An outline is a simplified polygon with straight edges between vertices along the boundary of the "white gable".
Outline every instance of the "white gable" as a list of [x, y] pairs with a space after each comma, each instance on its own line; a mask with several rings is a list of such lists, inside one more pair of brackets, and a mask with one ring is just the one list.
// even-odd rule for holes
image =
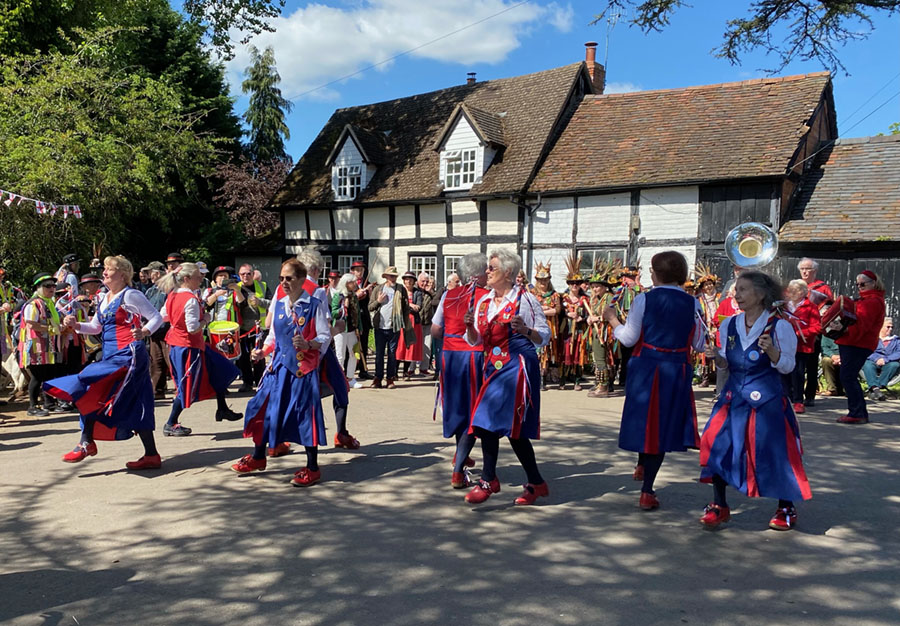
[[[459, 115], [441, 147], [440, 170], [439, 177], [444, 182], [446, 190], [460, 190], [469, 189], [473, 184], [480, 183], [496, 152], [493, 148], [485, 147], [464, 115]], [[447, 179], [447, 167], [448, 159], [457, 159], [464, 155], [467, 150], [475, 150], [475, 163], [474, 167], [475, 177], [474, 181], [455, 184], [456, 179]]]
[[339, 186], [338, 181], [339, 169], [347, 167], [358, 167], [361, 178], [361, 189], [365, 189], [375, 172], [375, 166], [364, 162], [361, 153], [350, 135], [346, 133], [343, 144], [335, 157], [332, 169], [332, 187], [336, 200], [347, 199], [338, 193]]

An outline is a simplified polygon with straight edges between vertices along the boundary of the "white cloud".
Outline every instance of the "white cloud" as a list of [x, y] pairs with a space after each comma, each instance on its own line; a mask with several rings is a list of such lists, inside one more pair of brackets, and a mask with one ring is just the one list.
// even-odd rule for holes
[[[276, 32], [259, 34], [250, 43], [258, 48], [273, 47], [282, 81], [282, 93], [292, 98], [326, 83], [441, 37], [447, 37], [411, 52], [410, 56], [465, 65], [499, 62], [521, 45], [521, 41], [530, 31], [548, 23], [564, 33], [572, 28], [574, 12], [570, 5], [562, 6], [555, 2], [545, 5], [529, 2], [516, 7], [516, 0], [459, 0], [436, 2], [425, 0], [367, 0], [349, 8], [310, 3], [292, 13], [272, 20]], [[239, 93], [244, 69], [250, 64], [247, 47], [238, 45], [235, 58], [226, 65], [234, 93]], [[330, 100], [337, 98], [340, 82], [306, 95], [309, 99]], [[481, 20], [485, 20], [455, 35], [450, 33]], [[392, 61], [378, 66], [380, 72], [389, 69]], [[232, 40], [239, 41], [240, 35], [235, 33]]]
[[629, 93], [643, 90], [641, 86], [630, 82], [610, 82], [605, 84], [604, 90], [604, 94]]

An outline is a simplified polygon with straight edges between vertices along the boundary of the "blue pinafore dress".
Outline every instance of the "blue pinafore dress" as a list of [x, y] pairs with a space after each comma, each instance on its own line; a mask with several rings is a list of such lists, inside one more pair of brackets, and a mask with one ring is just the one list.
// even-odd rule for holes
[[695, 299], [679, 289], [656, 288], [643, 293], [646, 303], [640, 338], [634, 347], [628, 366], [625, 400], [619, 436], [619, 447], [634, 452], [656, 454], [699, 447], [696, 410], [692, 387], [692, 374], [691, 347], [695, 325]]
[[484, 379], [473, 409], [470, 432], [478, 428], [514, 439], [540, 439], [540, 367], [535, 345], [530, 339], [513, 331], [510, 325], [511, 318], [518, 314], [520, 299], [522, 295], [521, 290], [515, 302], [508, 302], [490, 322], [487, 315], [490, 300], [486, 299], [479, 303], [476, 318], [484, 349]]
[[141, 328], [141, 315], [137, 312], [129, 312], [123, 304], [125, 294], [132, 288], [124, 288], [105, 310], [98, 311], [97, 316], [101, 324], [102, 359], [86, 366], [80, 373], [51, 380], [44, 383], [43, 388], [49, 395], [74, 403], [80, 413], [82, 430], [86, 422], [94, 421], [93, 438], [99, 440], [121, 440], [130, 438], [136, 431], [153, 430], [155, 426], [153, 389], [150, 377], [148, 352], [143, 341], [135, 341], [131, 330]]
[[315, 313], [320, 304], [318, 299], [311, 297], [307, 300], [297, 300], [292, 308], [286, 297], [276, 302], [271, 332], [275, 334], [276, 346], [272, 360], [259, 384], [256, 394], [248, 403], [245, 414], [244, 436], [253, 438], [255, 446], [265, 442], [270, 449], [283, 442], [290, 442], [310, 447], [326, 444], [324, 416], [321, 406], [318, 369], [320, 357], [318, 348], [297, 353], [292, 343], [295, 332], [300, 332], [306, 340], [312, 340], [316, 338]]
[[802, 462], [802, 448], [799, 427], [788, 398], [784, 394], [781, 376], [755, 341], [744, 351], [737, 332], [735, 315], [727, 321], [726, 355], [729, 366], [729, 377], [702, 435], [700, 456], [701, 482], [710, 482], [715, 474], [748, 496], [795, 500], [811, 498], [811, 491]]

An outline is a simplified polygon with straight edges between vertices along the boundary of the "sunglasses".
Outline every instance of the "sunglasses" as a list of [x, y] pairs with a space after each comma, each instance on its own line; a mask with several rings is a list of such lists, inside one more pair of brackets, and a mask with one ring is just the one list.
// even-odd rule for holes
[[55, 283], [44, 283], [40, 285], [43, 288], [54, 288], [55, 290], [56, 285]]
[[500, 269], [500, 267], [496, 267], [494, 266], [488, 265], [486, 269], [486, 273], [490, 273], [501, 270]]
[[282, 282], [291, 282], [295, 280], [297, 278], [294, 276], [279, 276], [279, 281]]
[[865, 286], [871, 283], [873, 281], [865, 281], [861, 282], [856, 282], [857, 286]]

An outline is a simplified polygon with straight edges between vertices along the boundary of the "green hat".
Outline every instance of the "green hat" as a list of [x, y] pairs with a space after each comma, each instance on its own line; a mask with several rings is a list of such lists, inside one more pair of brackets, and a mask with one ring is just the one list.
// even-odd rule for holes
[[39, 272], [34, 275], [32, 283], [33, 287], [37, 287], [39, 283], [52, 280], [55, 285], [56, 281], [53, 275], [47, 272]]

